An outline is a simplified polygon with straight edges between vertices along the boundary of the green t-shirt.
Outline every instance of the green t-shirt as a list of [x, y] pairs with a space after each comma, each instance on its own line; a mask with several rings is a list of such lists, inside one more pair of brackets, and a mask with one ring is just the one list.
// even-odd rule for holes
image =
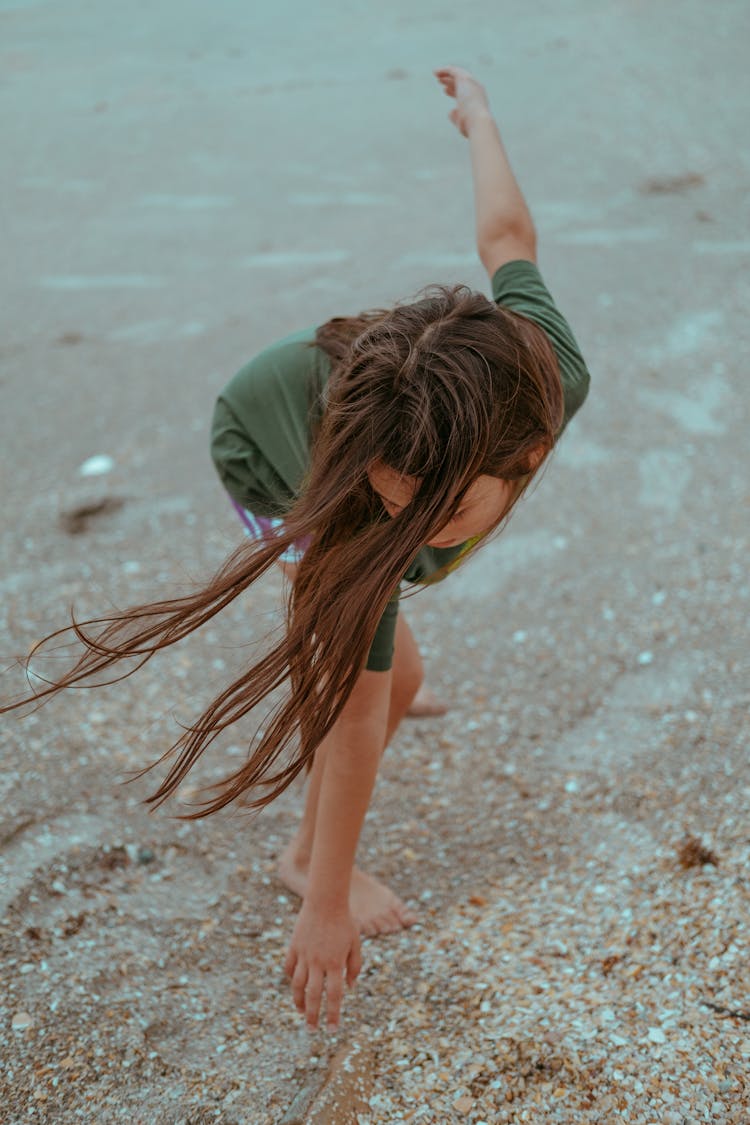
[[[293, 504], [308, 468], [311, 439], [319, 393], [330, 376], [330, 361], [323, 349], [308, 346], [315, 337], [315, 327], [292, 333], [263, 350], [237, 372], [220, 394], [213, 414], [211, 454], [224, 486], [236, 501], [259, 516], [282, 516]], [[492, 277], [492, 297], [498, 304], [526, 316], [544, 328], [556, 352], [564, 390], [565, 408], [564, 427], [583, 402], [588, 391], [589, 375], [569, 325], [556, 306], [535, 264], [520, 259], [503, 265]], [[407, 582], [437, 581], [451, 570], [470, 543], [444, 549], [423, 547], [404, 577]], [[369, 670], [385, 671], [391, 668], [399, 591], [395, 592], [380, 622], [366, 663]]]

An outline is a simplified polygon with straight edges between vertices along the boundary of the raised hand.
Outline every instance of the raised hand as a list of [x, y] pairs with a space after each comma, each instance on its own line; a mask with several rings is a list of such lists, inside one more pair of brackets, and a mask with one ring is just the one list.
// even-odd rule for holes
[[476, 117], [490, 115], [489, 102], [484, 88], [466, 69], [450, 66], [436, 69], [434, 73], [443, 87], [446, 94], [455, 99], [456, 105], [449, 114], [450, 119], [464, 137], [468, 137], [470, 125]]

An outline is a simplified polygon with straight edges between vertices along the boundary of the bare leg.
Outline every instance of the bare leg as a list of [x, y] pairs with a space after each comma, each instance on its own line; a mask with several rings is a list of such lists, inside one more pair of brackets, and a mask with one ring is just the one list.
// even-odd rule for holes
[[424, 718], [445, 715], [448, 709], [444, 701], [429, 688], [423, 685], [419, 690], [407, 712], [407, 716], [413, 718]]
[[[381, 932], [392, 932], [413, 924], [417, 917], [400, 899], [382, 883], [355, 867], [352, 874], [350, 904], [353, 916], [358, 920], [361, 932], [369, 937]], [[297, 833], [280, 858], [279, 873], [286, 885], [300, 896], [304, 895], [314, 836], [316, 815], [326, 749], [324, 744], [317, 750], [310, 775], [302, 821]], [[384, 749], [388, 744], [418, 691], [423, 675], [422, 665], [416, 643], [404, 618], [400, 615], [397, 622], [393, 666], [390, 708]]]

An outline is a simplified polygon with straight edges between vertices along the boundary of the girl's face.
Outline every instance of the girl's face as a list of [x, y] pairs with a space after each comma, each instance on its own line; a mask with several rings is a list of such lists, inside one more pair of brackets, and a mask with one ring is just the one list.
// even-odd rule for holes
[[[444, 548], [456, 546], [487, 531], [496, 524], [512, 499], [514, 483], [483, 474], [475, 480], [466, 492], [458, 510], [452, 519], [436, 532], [435, 536], [427, 542], [427, 546]], [[377, 461], [367, 471], [372, 488], [379, 496], [390, 517], [396, 516], [410, 501], [418, 485], [418, 479], [401, 474]]]

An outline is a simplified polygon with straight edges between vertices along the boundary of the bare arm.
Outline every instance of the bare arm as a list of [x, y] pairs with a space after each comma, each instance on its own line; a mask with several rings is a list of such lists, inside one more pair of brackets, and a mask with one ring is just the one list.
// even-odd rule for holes
[[363, 670], [326, 744], [324, 769], [319, 800], [306, 901], [316, 908], [348, 906], [351, 876], [358, 840], [371, 797], [385, 741], [392, 674]]
[[492, 115], [484, 88], [464, 69], [448, 66], [435, 72], [446, 93], [457, 101], [449, 117], [462, 134], [469, 140], [474, 190], [477, 247], [480, 258], [490, 277], [505, 262], [517, 259], [536, 261], [536, 233], [528, 207], [513, 172], [496, 124]]
[[285, 970], [292, 979], [293, 997], [298, 1010], [306, 1013], [308, 1024], [316, 1026], [324, 987], [326, 992], [327, 1022], [331, 1028], [338, 1025], [344, 974], [351, 987], [361, 968], [359, 932], [349, 910], [350, 883], [358, 840], [369, 803], [385, 741], [392, 673], [363, 670], [336, 724], [320, 749], [325, 753], [307, 890], [286, 958]]

